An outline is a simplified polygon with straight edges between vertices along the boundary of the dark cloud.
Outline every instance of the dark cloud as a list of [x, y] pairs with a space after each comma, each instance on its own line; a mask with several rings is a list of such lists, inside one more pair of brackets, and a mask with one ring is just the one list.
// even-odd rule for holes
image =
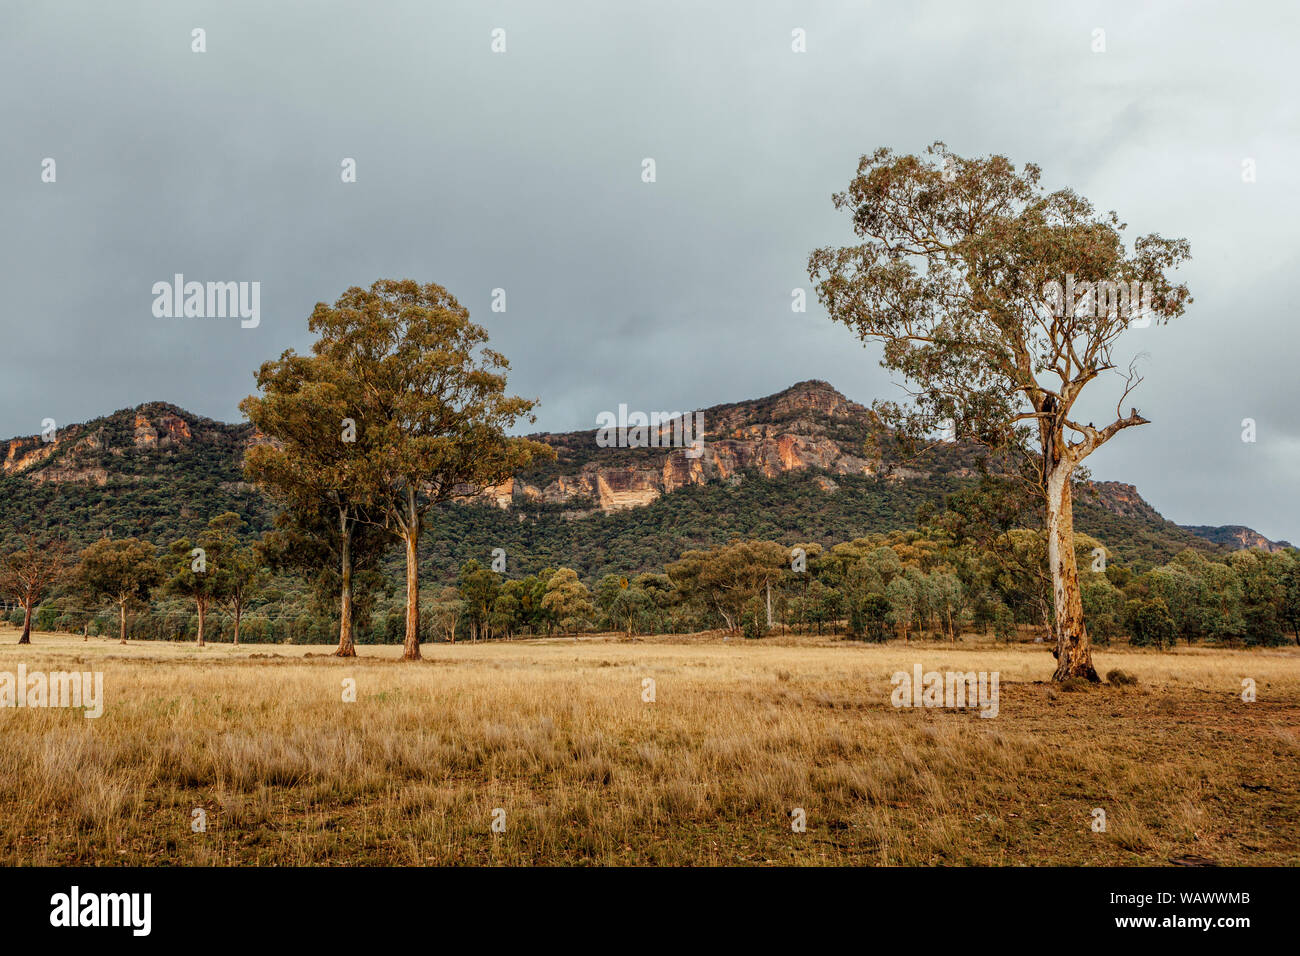
[[[1185, 272], [1197, 302], [1175, 327], [1137, 331], [1149, 376], [1135, 402], [1154, 423], [1118, 439], [1091, 462], [1097, 476], [1133, 481], [1164, 514], [1183, 523], [1246, 523], [1271, 536], [1300, 540], [1292, 489], [1300, 455], [1293, 407], [1297, 337], [1287, 289], [1296, 271], [1297, 117], [1292, 85], [1296, 14], [1287, 3], [1226, 7], [1170, 4], [858, 4], [530, 3], [8, 4], [0, 12], [0, 89], [6, 122], [0, 157], [1, 259], [8, 279], [0, 399], [0, 434], [35, 433], [46, 416], [69, 423], [156, 398], [232, 421], [258, 362], [309, 342], [305, 322], [313, 303], [382, 276], [438, 281], [457, 293], [513, 362], [515, 390], [542, 398], [539, 428], [590, 427], [601, 408], [691, 408], [769, 393], [804, 378], [823, 378], [863, 403], [889, 392], [874, 355], [819, 313], [789, 310], [811, 248], [847, 238], [828, 197], [847, 183], [860, 154], [883, 144], [910, 151], [941, 138], [960, 153], [999, 152], [1041, 165], [1050, 185], [1071, 185], [1142, 231], [1189, 237], [1195, 258]], [[262, 324], [250, 331], [230, 320], [154, 319], [150, 287], [180, 271], [191, 279], [261, 281]], [[41, 158], [57, 159], [57, 184], [39, 182]], [[340, 183], [342, 158], [358, 160], [358, 183]], [[1244, 417], [1258, 420], [1258, 443], [1239, 441]], [[507, 54], [489, 51], [492, 28], [506, 29]], [[190, 53], [192, 28], [207, 30], [207, 53]], [[507, 313], [488, 310], [494, 287], [507, 289]], [[640, 182], [642, 158], [656, 159], [658, 182]], [[789, 50], [794, 27], [807, 30], [807, 54]], [[1244, 157], [1257, 160], [1258, 183], [1241, 183]], [[1106, 53], [1091, 52], [1093, 28], [1106, 30]]]

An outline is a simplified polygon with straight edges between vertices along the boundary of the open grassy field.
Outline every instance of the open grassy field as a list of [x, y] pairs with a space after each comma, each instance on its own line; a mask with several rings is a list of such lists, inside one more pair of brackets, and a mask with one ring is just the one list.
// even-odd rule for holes
[[[1100, 649], [1098, 671], [1119, 667], [1140, 679], [1137, 685], [1064, 691], [1048, 687], [1052, 658], [1043, 645], [866, 645], [829, 639], [603, 638], [424, 647], [425, 662], [402, 664], [396, 647], [361, 647], [358, 660], [334, 660], [323, 647], [133, 644], [37, 633], [31, 647], [15, 647], [17, 631], [0, 627], [0, 670], [103, 670], [106, 702], [102, 718], [87, 719], [76, 709], [0, 709], [0, 864], [1162, 864], [1175, 861], [1228, 864], [1300, 864], [1300, 648], [1244, 651], [1181, 648], [1172, 653]], [[971, 711], [893, 708], [890, 675], [919, 663], [927, 670], [998, 670], [1000, 715], [984, 720]], [[1241, 701], [1242, 678], [1257, 681], [1258, 701]], [[1106, 833], [1092, 832], [1093, 808], [1106, 811]], [[792, 809], [806, 811], [807, 832], [792, 831]], [[206, 810], [206, 832], [191, 831], [194, 809]], [[355, 679], [356, 702], [343, 701], [344, 679]], [[505, 833], [491, 830], [495, 809], [504, 810]], [[655, 701], [642, 701], [646, 677], [655, 680]]]

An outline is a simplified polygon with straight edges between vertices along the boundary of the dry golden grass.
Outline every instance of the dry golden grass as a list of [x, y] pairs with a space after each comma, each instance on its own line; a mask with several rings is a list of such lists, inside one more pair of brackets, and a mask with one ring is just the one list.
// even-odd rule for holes
[[[91, 669], [105, 672], [105, 713], [94, 721], [75, 710], [0, 710], [0, 864], [1008, 864], [1158, 864], [1193, 855], [1225, 864], [1300, 863], [1300, 659], [1298, 648], [1248, 652], [1196, 649], [1165, 653], [1101, 650], [1098, 670], [1120, 667], [1140, 678], [1137, 686], [1058, 691], [1044, 683], [1053, 661], [1043, 646], [857, 644], [815, 639], [563, 640], [427, 647], [422, 663], [402, 664], [395, 647], [363, 647], [356, 661], [306, 656], [329, 648], [131, 643], [37, 634], [31, 647], [16, 647], [14, 629], [0, 629], [0, 669]], [[889, 676], [918, 662], [928, 670], [1000, 670], [1001, 715], [989, 721], [969, 712], [893, 709]], [[1240, 701], [1243, 676], [1259, 684], [1256, 703]], [[806, 810], [807, 833], [791, 832], [791, 810]], [[1091, 832], [1094, 807], [1106, 810], [1107, 833]], [[206, 809], [207, 832], [191, 832], [192, 810]], [[505, 809], [506, 832], [491, 832], [493, 808]], [[342, 702], [342, 681], [356, 679], [356, 703]], [[644, 677], [656, 680], [656, 702], [641, 701]]]

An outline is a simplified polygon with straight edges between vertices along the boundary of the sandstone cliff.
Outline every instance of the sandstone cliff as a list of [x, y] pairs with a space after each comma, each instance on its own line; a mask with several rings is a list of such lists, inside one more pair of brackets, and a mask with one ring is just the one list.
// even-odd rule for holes
[[210, 427], [199, 435], [200, 443], [209, 440], [215, 432], [233, 428], [237, 432], [248, 432], [248, 426], [226, 426], [194, 417], [166, 403], [150, 403], [135, 409], [124, 410], [89, 424], [75, 424], [55, 429], [49, 434], [15, 438], [6, 443], [4, 459], [0, 463], [0, 476], [20, 476], [36, 484], [57, 483], [104, 485], [113, 477], [131, 477], [124, 468], [115, 464], [113, 459], [122, 459], [129, 448], [144, 451], [164, 451], [188, 445], [196, 440], [191, 423], [205, 422]]
[[701, 453], [693, 457], [686, 448], [599, 448], [593, 431], [533, 436], [557, 448], [558, 463], [540, 474], [525, 473], [507, 485], [487, 490], [482, 497], [504, 507], [526, 501], [550, 504], [587, 504], [606, 513], [643, 506], [686, 486], [717, 480], [734, 480], [750, 469], [770, 478], [786, 472], [814, 468], [837, 474], [875, 475], [880, 465], [867, 456], [864, 431], [869, 414], [863, 406], [853, 403], [825, 382], [807, 381], [764, 399], [703, 409], [704, 439]]
[[[941, 443], [916, 462], [885, 461], [875, 452], [870, 411], [842, 395], [825, 381], [803, 381], [775, 395], [703, 409], [703, 452], [694, 458], [683, 448], [599, 447], [596, 429], [531, 436], [554, 446], [558, 458], [478, 494], [466, 488], [462, 500], [491, 504], [524, 520], [528, 511], [541, 507], [569, 519], [641, 508], [685, 488], [713, 483], [737, 484], [753, 473], [774, 479], [787, 473], [814, 470], [813, 480], [822, 491], [841, 495], [840, 475], [851, 485], [862, 477], [878, 476], [905, 485], [937, 477], [958, 478], [972, 475], [972, 450], [955, 443]], [[254, 494], [239, 472], [247, 448], [271, 441], [247, 424], [226, 424], [195, 416], [167, 403], [150, 403], [86, 423], [59, 428], [49, 442], [40, 435], [15, 438], [0, 446], [0, 477], [12, 477], [35, 486], [133, 484], [163, 489], [183, 474], [212, 479], [215, 490], [238, 495]], [[1271, 550], [1286, 546], [1241, 526], [1179, 528], [1160, 516], [1131, 484], [1097, 481], [1080, 497], [1115, 516], [1124, 532], [1144, 528], [1188, 542], [1188, 532], [1226, 548], [1259, 547]], [[204, 510], [204, 502], [195, 499], [184, 507]]]

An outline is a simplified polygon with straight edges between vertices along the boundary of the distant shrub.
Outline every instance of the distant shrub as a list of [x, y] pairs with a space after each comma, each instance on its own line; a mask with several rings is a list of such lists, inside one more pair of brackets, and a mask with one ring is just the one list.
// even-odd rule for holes
[[1139, 678], [1120, 669], [1112, 669], [1106, 675], [1107, 682], [1115, 686], [1136, 685]]
[[999, 602], [993, 613], [993, 629], [996, 640], [1003, 642], [1011, 642], [1016, 638], [1017, 634], [1015, 616], [1012, 610], [1006, 604]]
[[1129, 600], [1125, 607], [1125, 623], [1129, 632], [1131, 644], [1135, 646], [1154, 646], [1162, 649], [1167, 646], [1172, 646], [1176, 632], [1176, 627], [1164, 601], [1158, 600]]
[[859, 604], [852, 606], [850, 610], [848, 631], [851, 637], [877, 643], [884, 643], [890, 636], [889, 618], [891, 609], [890, 600], [878, 593], [871, 593]]

